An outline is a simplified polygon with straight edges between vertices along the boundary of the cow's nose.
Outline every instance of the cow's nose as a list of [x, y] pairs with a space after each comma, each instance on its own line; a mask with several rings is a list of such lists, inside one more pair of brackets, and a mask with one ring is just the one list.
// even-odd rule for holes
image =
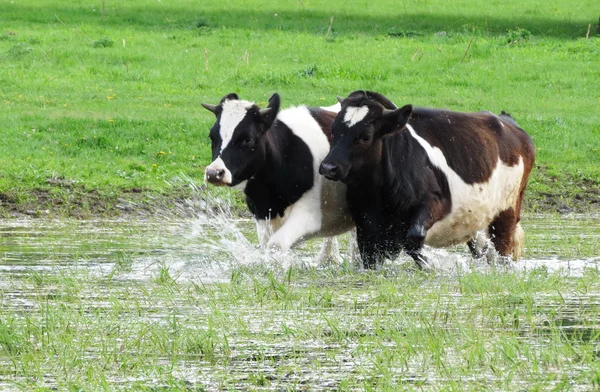
[[338, 180], [340, 175], [340, 171], [338, 166], [330, 163], [323, 162], [320, 166], [319, 173], [329, 179], [334, 181]]
[[213, 183], [217, 182], [221, 182], [225, 174], [225, 170], [223, 169], [214, 169], [208, 168], [206, 171], [206, 176], [207, 182]]

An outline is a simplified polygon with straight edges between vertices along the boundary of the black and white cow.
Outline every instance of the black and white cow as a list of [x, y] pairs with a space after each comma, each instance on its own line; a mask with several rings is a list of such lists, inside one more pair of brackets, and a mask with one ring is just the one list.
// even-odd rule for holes
[[347, 197], [350, 210], [356, 225], [358, 245], [365, 268], [373, 268], [386, 257], [394, 258], [404, 249], [422, 269], [428, 263], [422, 252], [423, 244], [444, 247], [472, 240], [479, 230], [487, 230], [495, 249], [503, 256], [513, 255], [515, 260], [520, 257], [524, 236], [520, 223], [521, 206], [528, 177], [533, 167], [535, 155], [533, 141], [508, 114], [495, 115], [489, 112], [464, 113], [407, 106], [393, 110], [385, 109], [384, 104], [388, 99], [377, 93], [361, 91], [355, 91], [342, 101], [342, 108], [334, 120], [332, 149], [320, 166], [320, 173], [332, 180], [338, 180], [348, 185]]
[[[332, 122], [340, 108], [339, 104], [326, 108], [301, 106], [280, 110], [280, 98], [277, 93], [270, 97], [268, 107], [262, 110], [252, 102], [240, 100], [237, 94], [232, 93], [225, 96], [218, 105], [201, 104], [216, 115], [216, 121], [210, 131], [213, 162], [205, 169], [205, 181], [214, 185], [224, 185], [244, 191], [248, 208], [256, 220], [258, 236], [261, 246], [274, 247], [287, 250], [299, 241], [314, 237], [328, 237], [343, 233], [354, 227], [346, 202], [346, 185], [326, 179], [318, 174], [319, 164], [329, 151]], [[324, 251], [331, 250], [332, 241], [324, 245]]]

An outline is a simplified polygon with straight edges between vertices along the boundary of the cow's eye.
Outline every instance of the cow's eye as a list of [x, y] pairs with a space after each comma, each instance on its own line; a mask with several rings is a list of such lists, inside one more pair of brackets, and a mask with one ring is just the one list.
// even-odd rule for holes
[[246, 145], [251, 145], [253, 143], [253, 139], [251, 137], [247, 137], [242, 140], [242, 144], [248, 146]]
[[371, 135], [367, 133], [364, 133], [359, 136], [358, 140], [363, 143], [369, 143], [371, 140]]

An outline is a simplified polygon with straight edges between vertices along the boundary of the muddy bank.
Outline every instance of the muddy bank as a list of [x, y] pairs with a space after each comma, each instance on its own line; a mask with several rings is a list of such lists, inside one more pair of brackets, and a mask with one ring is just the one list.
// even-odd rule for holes
[[[194, 216], [200, 210], [218, 207], [224, 203], [242, 217], [249, 217], [243, 196], [240, 192], [214, 189], [205, 185], [174, 187], [162, 192], [139, 188], [105, 191], [75, 187], [69, 184], [53, 183], [46, 189], [38, 189], [22, 192], [0, 192], [0, 218], [32, 217], [41, 218], [71, 217], [82, 219], [105, 217], [139, 216], [141, 217], [165, 214], [188, 217]], [[600, 183], [587, 180], [571, 180], [567, 182], [554, 182], [548, 178], [550, 186], [539, 189], [530, 189], [525, 196], [524, 213], [558, 213], [562, 214], [575, 213], [600, 213]]]

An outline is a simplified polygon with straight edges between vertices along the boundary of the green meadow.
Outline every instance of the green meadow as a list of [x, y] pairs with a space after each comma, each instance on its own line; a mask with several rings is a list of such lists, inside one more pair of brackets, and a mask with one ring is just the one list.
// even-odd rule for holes
[[[506, 110], [532, 135], [537, 147], [537, 166], [530, 181], [527, 208], [531, 211], [544, 211], [567, 207], [583, 211], [598, 208], [600, 197], [600, 50], [597, 3], [589, 0], [572, 3], [551, 0], [446, 2], [437, 0], [397, 1], [219, 1], [81, 1], [34, 0], [0, 2], [0, 216], [22, 213], [84, 216], [117, 214], [124, 199], [134, 208], [168, 207], [176, 200], [189, 197], [202, 182], [203, 168], [211, 161], [207, 133], [215, 118], [200, 106], [201, 102], [216, 103], [225, 93], [234, 92], [263, 106], [273, 92], [281, 93], [283, 106], [300, 104], [329, 105], [357, 88], [383, 92], [398, 104], [440, 107], [461, 111]], [[223, 197], [239, 197], [227, 191], [219, 191]]]

